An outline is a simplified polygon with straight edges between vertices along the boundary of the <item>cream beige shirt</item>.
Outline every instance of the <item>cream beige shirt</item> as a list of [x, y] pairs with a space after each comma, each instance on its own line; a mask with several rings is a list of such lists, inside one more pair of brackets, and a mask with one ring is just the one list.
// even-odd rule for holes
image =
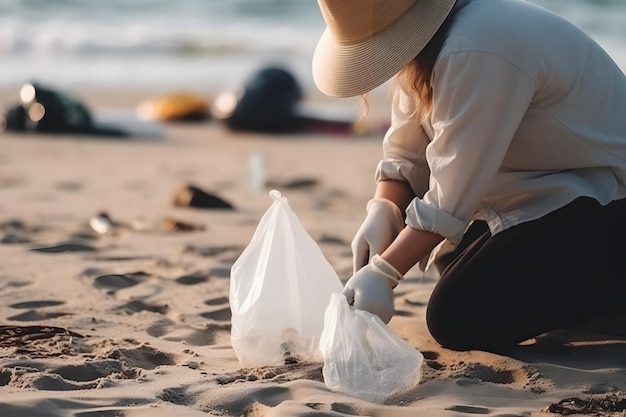
[[421, 125], [409, 116], [413, 110], [411, 102], [399, 86], [394, 89], [391, 126], [383, 140], [383, 157], [376, 170], [376, 180], [395, 179], [408, 181], [417, 196], [407, 208], [407, 224], [413, 228], [435, 232], [456, 243], [472, 219], [485, 219], [494, 234], [520, 223], [536, 219], [565, 205], [580, 196], [593, 197], [603, 204], [626, 197], [626, 76], [595, 42], [570, 23], [540, 7], [521, 0], [470, 0], [468, 5], [459, 11], [435, 65], [433, 76], [434, 106], [431, 117]]

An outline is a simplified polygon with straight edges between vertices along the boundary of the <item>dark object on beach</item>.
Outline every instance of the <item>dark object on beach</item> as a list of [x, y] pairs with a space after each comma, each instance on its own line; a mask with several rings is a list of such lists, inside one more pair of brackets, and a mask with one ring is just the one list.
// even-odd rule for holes
[[0, 238], [0, 244], [17, 244], [30, 243], [31, 239], [25, 236], [17, 234], [7, 234]]
[[278, 67], [266, 67], [253, 74], [243, 85], [236, 88], [232, 91], [226, 92], [218, 96], [214, 104], [214, 115], [232, 129], [237, 130], [268, 132], [287, 132], [297, 130], [300, 124], [300, 120], [295, 113], [295, 106], [303, 97], [301, 88], [294, 76], [288, 70]]
[[295, 189], [310, 188], [318, 185], [319, 180], [314, 178], [300, 178], [283, 182], [279, 181], [267, 181], [265, 186], [270, 188], [287, 189]]
[[300, 132], [342, 134], [353, 133], [354, 121], [337, 120], [321, 117], [310, 112], [306, 113], [302, 112], [299, 106], [304, 96], [302, 89], [294, 75], [286, 69], [278, 66], [270, 66], [262, 68], [251, 75], [242, 85], [238, 86], [231, 91], [224, 92], [217, 96], [213, 104], [213, 114], [215, 118], [223, 121], [226, 126], [234, 130], [263, 132], [268, 133], [291, 133]]
[[0, 125], [0, 130], [6, 130], [24, 132], [24, 131], [57, 134], [81, 134], [115, 136], [127, 136], [126, 132], [113, 126], [102, 126], [95, 123], [88, 108], [82, 103], [66, 94], [38, 83], [27, 83], [20, 88], [20, 103], [13, 106], [6, 112]]
[[618, 412], [622, 413], [626, 411], [626, 393], [618, 392], [595, 396], [589, 399], [571, 398], [562, 400], [555, 404], [552, 404], [541, 411], [557, 414], [568, 415], [580, 414], [591, 415], [604, 415], [608, 412], [612, 414]]
[[297, 364], [300, 360], [296, 357], [297, 345], [297, 340], [299, 340], [299, 336], [298, 331], [292, 328], [288, 328], [283, 331], [282, 338], [283, 341], [280, 346], [280, 352], [284, 359], [284, 365], [290, 365]]
[[5, 130], [14, 131], [26, 131], [26, 124], [27, 114], [25, 110], [22, 105], [16, 105], [9, 108], [4, 115], [0, 115], [0, 132]]
[[211, 115], [209, 101], [200, 95], [187, 92], [176, 92], [167, 94], [144, 101], [138, 106], [137, 111], [141, 118], [152, 120], [157, 120], [165, 122], [196, 122], [208, 120]]
[[0, 327], [0, 347], [11, 347], [23, 345], [31, 341], [50, 338], [56, 335], [65, 335], [73, 337], [83, 338], [84, 336], [59, 327], [49, 326], [17, 326], [5, 325]]
[[105, 234], [115, 227], [115, 224], [109, 215], [105, 212], [100, 212], [95, 216], [89, 219], [89, 225], [96, 233], [101, 234]]
[[54, 254], [76, 252], [95, 252], [96, 250], [93, 246], [86, 245], [79, 243], [68, 242], [46, 247], [39, 247], [30, 249], [31, 251], [43, 253], [50, 253]]
[[164, 231], [171, 232], [185, 232], [200, 231], [205, 230], [205, 226], [203, 225], [187, 223], [176, 219], [171, 217], [166, 217], [162, 222], [162, 227]]
[[190, 207], [210, 209], [215, 209], [232, 210], [234, 209], [233, 205], [217, 196], [210, 194], [195, 186], [189, 184], [180, 188], [175, 194], [173, 200], [174, 206], [181, 207]]

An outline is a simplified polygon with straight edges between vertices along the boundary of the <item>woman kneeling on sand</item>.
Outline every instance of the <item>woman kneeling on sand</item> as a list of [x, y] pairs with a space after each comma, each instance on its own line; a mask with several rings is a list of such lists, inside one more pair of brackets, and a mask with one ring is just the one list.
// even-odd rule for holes
[[327, 25], [313, 57], [313, 75], [318, 88], [329, 96], [345, 97], [362, 95], [393, 79], [392, 123], [383, 140], [383, 155], [375, 173], [377, 186], [364, 220], [353, 241], [354, 274], [345, 285], [344, 294], [356, 308], [368, 310], [388, 322], [394, 314], [393, 289], [407, 271], [420, 261], [436, 265], [441, 277], [430, 298], [426, 318], [431, 335], [446, 348], [502, 350], [550, 330], [580, 324], [589, 320], [626, 314], [626, 270], [624, 238], [626, 231], [626, 76], [600, 46], [573, 25], [539, 6], [520, 0], [318, 0]]

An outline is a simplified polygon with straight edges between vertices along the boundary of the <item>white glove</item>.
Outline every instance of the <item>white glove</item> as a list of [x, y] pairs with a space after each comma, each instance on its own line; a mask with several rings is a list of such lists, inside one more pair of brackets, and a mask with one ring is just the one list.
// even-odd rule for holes
[[386, 324], [390, 321], [394, 313], [393, 290], [404, 276], [383, 258], [378, 254], [373, 256], [372, 260], [349, 279], [345, 285], [343, 292], [349, 304], [358, 309], [364, 310], [376, 315]]
[[366, 207], [367, 215], [357, 232], [351, 244], [353, 255], [353, 273], [355, 273], [370, 261], [375, 254], [381, 254], [393, 241], [404, 227], [405, 224], [402, 213], [396, 204], [387, 199], [381, 198], [376, 198], [369, 201]]

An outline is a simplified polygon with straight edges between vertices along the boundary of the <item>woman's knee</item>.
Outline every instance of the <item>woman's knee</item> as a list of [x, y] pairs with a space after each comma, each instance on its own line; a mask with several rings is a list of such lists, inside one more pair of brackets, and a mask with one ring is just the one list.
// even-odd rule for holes
[[437, 298], [433, 301], [431, 297], [426, 313], [426, 324], [431, 335], [437, 343], [446, 348], [459, 351], [478, 350], [497, 352], [505, 351], [515, 346], [522, 338], [510, 326], [504, 325], [502, 318], [493, 317], [498, 312], [476, 306], [459, 300]]
[[468, 337], [464, 323], [463, 317], [461, 316], [462, 312], [448, 306], [444, 303], [435, 302], [437, 303], [430, 302], [427, 308], [426, 315], [426, 324], [431, 335], [441, 346], [455, 350], [469, 350], [468, 343]]

